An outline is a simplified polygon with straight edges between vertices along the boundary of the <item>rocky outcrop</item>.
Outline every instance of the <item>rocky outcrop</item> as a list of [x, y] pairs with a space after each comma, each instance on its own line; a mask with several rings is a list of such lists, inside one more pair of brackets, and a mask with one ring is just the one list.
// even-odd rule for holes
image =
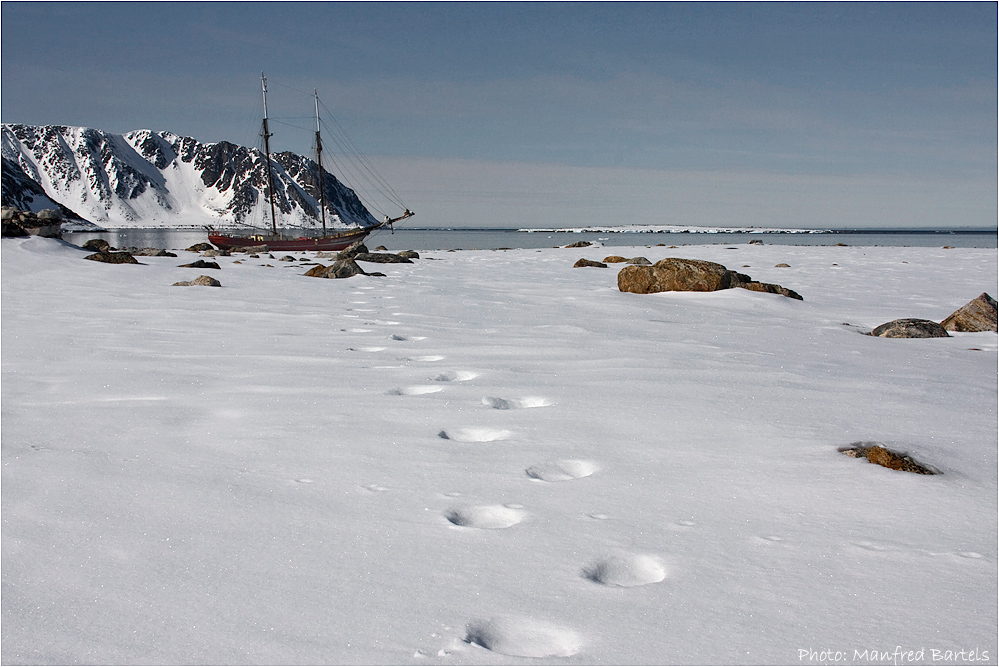
[[983, 293], [953, 313], [941, 322], [941, 326], [947, 331], [966, 332], [999, 331], [999, 314], [997, 314], [997, 302], [988, 293]]
[[893, 338], [925, 338], [950, 337], [946, 330], [938, 323], [928, 320], [913, 318], [907, 318], [890, 321], [877, 327], [869, 334], [876, 337]]
[[752, 281], [749, 277], [728, 269], [723, 265], [708, 261], [674, 258], [665, 258], [650, 266], [630, 265], [623, 268], [618, 275], [618, 284], [620, 291], [646, 294], [668, 291], [714, 291], [736, 287], [739, 283]]
[[577, 248], [588, 247], [592, 245], [592, 243], [587, 241], [579, 241], [562, 247], [567, 248]]
[[138, 248], [129, 247], [124, 249], [129, 252], [134, 256], [165, 257], [177, 257], [177, 255], [164, 249], [150, 247]]
[[180, 281], [173, 284], [172, 286], [200, 286], [221, 287], [221, 283], [217, 280], [209, 276], [203, 275], [191, 281]]
[[198, 243], [186, 248], [187, 251], [192, 252], [201, 252], [215, 249], [213, 245], [209, 243]]
[[355, 257], [358, 254], [367, 254], [369, 251], [367, 247], [363, 244], [363, 241], [357, 241], [341, 251], [336, 257], [338, 259], [346, 259]]
[[[779, 285], [754, 281], [750, 276], [730, 270], [720, 264], [708, 261], [678, 258], [666, 258], [651, 265], [635, 263], [624, 267], [618, 274], [618, 286], [620, 291], [644, 294], [672, 291], [690, 291], [707, 292], [739, 287], [755, 291], [777, 294], [803, 301], [798, 293]], [[636, 262], [645, 258], [634, 258], [631, 262]]]
[[608, 268], [607, 264], [590, 260], [584, 258], [580, 258], [573, 266], [573, 268], [582, 268], [586, 267], [603, 268]]
[[97, 238], [89, 240], [82, 245], [82, 249], [94, 252], [104, 252], [110, 250], [110, 244], [105, 240]]
[[377, 263], [413, 263], [412, 260], [393, 253], [371, 253], [363, 252], [355, 254], [353, 258], [356, 261], [361, 261]]
[[347, 278], [357, 275], [369, 275], [351, 258], [337, 259], [332, 265], [327, 267], [321, 264], [314, 266], [304, 274], [306, 276], [335, 279], [342, 278]]
[[140, 264], [129, 252], [115, 252], [105, 251], [86, 256], [84, 259], [94, 261], [113, 264]]
[[625, 257], [617, 255], [612, 255], [605, 257], [602, 261], [607, 264], [616, 263], [624, 263], [628, 261]]
[[63, 214], [59, 209], [44, 209], [36, 213], [29, 211], [22, 211], [9, 207], [4, 207], [0, 213], [2, 220], [2, 232], [3, 237], [25, 236], [30, 235], [54, 238], [61, 237]]
[[215, 262], [208, 262], [199, 259], [194, 262], [182, 265], [179, 265], [179, 268], [188, 268], [211, 269], [220, 269], [221, 267]]
[[848, 447], [839, 450], [846, 455], [855, 458], [865, 458], [870, 462], [894, 470], [909, 472], [926, 475], [939, 474], [933, 470], [915, 461], [908, 455], [893, 451], [876, 442], [857, 442]]
[[737, 287], [754, 291], [777, 294], [799, 300], [804, 300], [797, 292], [776, 284], [765, 283], [754, 281], [737, 284]]

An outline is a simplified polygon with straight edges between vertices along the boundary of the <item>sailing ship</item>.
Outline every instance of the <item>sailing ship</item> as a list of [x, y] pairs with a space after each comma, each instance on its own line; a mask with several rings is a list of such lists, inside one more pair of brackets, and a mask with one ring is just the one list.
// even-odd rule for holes
[[271, 216], [271, 228], [269, 233], [259, 233], [244, 235], [232, 234], [216, 229], [209, 229], [208, 241], [223, 251], [243, 247], [254, 247], [265, 245], [272, 251], [338, 251], [363, 240], [374, 231], [411, 217], [415, 214], [407, 208], [397, 217], [385, 216], [381, 222], [367, 227], [358, 226], [338, 232], [328, 233], [326, 227], [326, 204], [323, 183], [322, 148], [318, 92], [315, 91], [316, 130], [315, 134], [318, 181], [319, 207], [322, 220], [322, 236], [298, 236], [279, 233], [276, 223], [274, 199], [274, 187], [268, 139], [273, 135], [269, 132], [267, 106], [267, 82], [262, 72], [261, 79], [264, 114], [261, 135], [264, 143], [268, 197]]

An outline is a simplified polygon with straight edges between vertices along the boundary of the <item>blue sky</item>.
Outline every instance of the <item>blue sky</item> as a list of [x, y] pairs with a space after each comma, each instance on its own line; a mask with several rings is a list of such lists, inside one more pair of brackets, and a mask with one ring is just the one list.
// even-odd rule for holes
[[268, 74], [274, 150], [310, 151], [312, 88], [417, 215], [413, 226], [572, 226], [614, 224], [683, 224], [830, 227], [996, 226], [997, 3], [579, 3], [25, 3], [2, 2], [2, 121], [80, 125], [118, 132], [144, 128], [256, 146], [261, 112], [259, 72]]

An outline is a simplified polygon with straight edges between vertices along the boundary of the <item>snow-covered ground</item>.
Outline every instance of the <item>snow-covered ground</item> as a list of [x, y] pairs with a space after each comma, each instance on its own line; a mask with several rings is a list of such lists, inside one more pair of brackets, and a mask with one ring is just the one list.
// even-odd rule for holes
[[[261, 664], [996, 664], [997, 654], [997, 335], [960, 333], [949, 339], [893, 340], [859, 334], [893, 318], [941, 319], [982, 292], [998, 294], [996, 250], [758, 245], [427, 252], [413, 264], [364, 266], [388, 276], [327, 280], [304, 277], [302, 263], [223, 256], [220, 271], [177, 268], [194, 254], [116, 266], [84, 261], [85, 252], [58, 241], [33, 238], [2, 240], [2, 657], [4, 663]], [[616, 290], [616, 268], [570, 268], [579, 257], [600, 260], [606, 254], [706, 259], [800, 292], [805, 301], [743, 290], [637, 295]], [[857, 440], [886, 442], [944, 473], [932, 476], [895, 472], [838, 452]], [[204, 273], [220, 279], [222, 288], [170, 286]]]
[[760, 234], [814, 234], [829, 233], [830, 230], [820, 229], [767, 228], [759, 227], [714, 227], [679, 225], [613, 225], [609, 226], [595, 226], [564, 228], [526, 228], [518, 230], [524, 232], [558, 232], [581, 233], [587, 232], [608, 233], [694, 233], [717, 234], [747, 233]]

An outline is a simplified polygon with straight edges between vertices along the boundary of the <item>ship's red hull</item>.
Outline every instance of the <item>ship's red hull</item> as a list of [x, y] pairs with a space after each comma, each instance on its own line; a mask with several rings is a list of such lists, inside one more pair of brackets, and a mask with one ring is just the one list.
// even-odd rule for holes
[[315, 238], [302, 237], [293, 239], [287, 238], [270, 238], [266, 235], [251, 237], [232, 236], [215, 232], [209, 234], [208, 239], [210, 243], [223, 250], [228, 250], [239, 247], [252, 247], [266, 245], [270, 251], [340, 251], [354, 243], [362, 240], [369, 234], [369, 230], [361, 230], [354, 232], [347, 232], [334, 236]]

